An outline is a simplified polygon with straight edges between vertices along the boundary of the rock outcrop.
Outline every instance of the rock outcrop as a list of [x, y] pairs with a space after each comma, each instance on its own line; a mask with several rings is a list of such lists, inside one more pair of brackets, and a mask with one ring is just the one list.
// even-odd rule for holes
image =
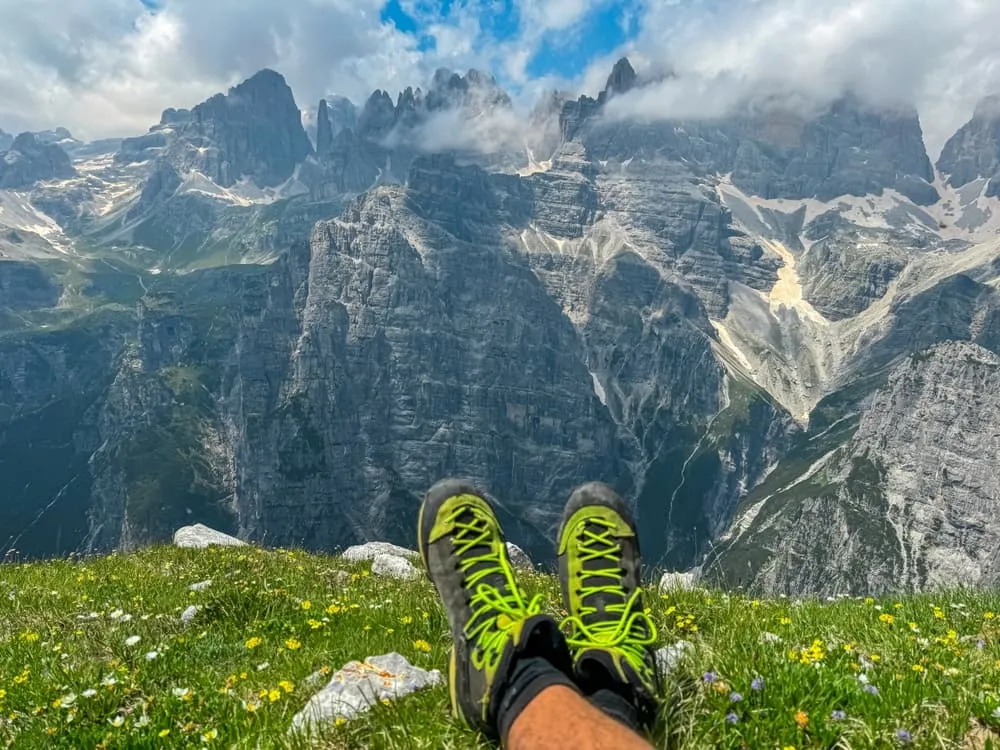
[[947, 177], [948, 184], [959, 189], [978, 180], [983, 180], [987, 197], [1000, 196], [1000, 96], [991, 96], [979, 103], [971, 120], [960, 129], [945, 145], [937, 164], [939, 171]]
[[15, 138], [7, 151], [0, 153], [0, 189], [26, 189], [43, 180], [64, 179], [74, 176], [76, 173], [67, 154], [57, 145], [41, 141], [33, 133], [22, 133]]
[[750, 501], [736, 519], [734, 533], [712, 565], [721, 566], [726, 582], [772, 593], [834, 595], [994, 585], [1000, 580], [1000, 525], [997, 521], [1000, 484], [991, 459], [1000, 449], [1000, 356], [974, 344], [949, 342], [915, 354], [899, 365], [866, 407], [851, 441], [814, 464], [810, 471], [773, 495]]

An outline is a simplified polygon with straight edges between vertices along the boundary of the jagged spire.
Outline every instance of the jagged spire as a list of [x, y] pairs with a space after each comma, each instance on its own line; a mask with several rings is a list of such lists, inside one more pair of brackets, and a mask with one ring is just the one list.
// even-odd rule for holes
[[627, 57], [622, 57], [615, 64], [607, 81], [605, 89], [608, 95], [624, 93], [634, 87], [637, 77], [636, 73]]
[[333, 142], [333, 136], [327, 103], [325, 99], [320, 99], [317, 117], [317, 140], [316, 149], [318, 154], [327, 154], [332, 150]]

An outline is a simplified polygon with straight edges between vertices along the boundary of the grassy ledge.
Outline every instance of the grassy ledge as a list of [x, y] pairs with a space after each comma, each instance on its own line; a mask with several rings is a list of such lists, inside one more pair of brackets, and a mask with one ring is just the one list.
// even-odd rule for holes
[[[316, 690], [303, 683], [315, 671], [331, 672], [352, 660], [397, 650], [419, 666], [444, 670], [450, 641], [443, 612], [428, 581], [403, 582], [371, 576], [367, 564], [351, 565], [336, 557], [250, 547], [193, 551], [158, 546], [125, 556], [0, 565], [0, 748], [149, 748], [172, 747], [306, 748], [486, 748], [485, 743], [450, 717], [446, 687], [411, 695], [309, 739], [288, 736], [292, 717]], [[968, 592], [877, 600], [844, 599], [832, 602], [780, 600], [760, 601], [703, 590], [646, 596], [663, 645], [686, 638], [694, 647], [665, 683], [662, 718], [653, 738], [659, 748], [925, 747], [970, 749], [1000, 747], [1000, 652], [998, 646], [1000, 594]], [[558, 582], [548, 574], [521, 576], [528, 593], [543, 593], [559, 615]], [[190, 625], [181, 624], [179, 614], [192, 603], [203, 608]], [[188, 591], [188, 585], [210, 578], [214, 583], [202, 591]]]

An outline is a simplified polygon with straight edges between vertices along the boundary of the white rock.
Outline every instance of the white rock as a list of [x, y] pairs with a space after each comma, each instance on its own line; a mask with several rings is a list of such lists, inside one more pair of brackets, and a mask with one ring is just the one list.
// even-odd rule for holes
[[201, 591], [206, 589], [211, 586], [213, 582], [211, 578], [203, 581], [194, 583], [188, 586], [188, 590], [196, 592]]
[[404, 558], [415, 559], [419, 558], [419, 552], [385, 542], [369, 542], [364, 544], [348, 547], [342, 554], [343, 559], [353, 562], [369, 561], [380, 555], [391, 555]]
[[379, 554], [373, 560], [371, 569], [373, 574], [407, 580], [411, 580], [419, 577], [420, 573], [418, 569], [406, 558], [389, 554]]
[[669, 675], [694, 646], [691, 642], [684, 640], [680, 640], [674, 644], [665, 646], [658, 649], [655, 653], [655, 658], [659, 673], [663, 676]]
[[534, 571], [534, 566], [529, 556], [519, 547], [511, 542], [507, 542], [506, 545], [508, 556], [514, 568], [518, 570]]
[[769, 632], [764, 632], [761, 637], [761, 641], [768, 643], [781, 643], [782, 639], [779, 635]]
[[395, 700], [420, 689], [441, 683], [443, 678], [438, 670], [427, 671], [413, 665], [397, 652], [379, 656], [370, 656], [362, 662], [352, 661], [334, 674], [328, 685], [312, 697], [305, 706], [292, 720], [292, 731], [306, 731], [315, 725], [334, 721], [339, 718], [350, 720], [367, 711], [373, 706], [384, 699]]
[[173, 539], [174, 545], [181, 548], [188, 548], [203, 549], [212, 545], [223, 546], [246, 546], [245, 542], [229, 535], [215, 530], [202, 524], [196, 524], [191, 526], [182, 527], [175, 532]]
[[663, 574], [660, 581], [659, 588], [661, 592], [682, 591], [689, 591], [696, 588], [697, 578], [696, 574], [692, 572], [668, 572]]
[[191, 605], [184, 610], [180, 616], [180, 621], [185, 624], [189, 624], [197, 615], [201, 608], [196, 605]]

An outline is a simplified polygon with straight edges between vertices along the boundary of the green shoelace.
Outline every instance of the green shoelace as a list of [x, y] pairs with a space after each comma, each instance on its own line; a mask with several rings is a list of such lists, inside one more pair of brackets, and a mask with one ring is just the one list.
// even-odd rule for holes
[[[621, 545], [611, 537], [615, 525], [601, 519], [588, 519], [587, 523], [604, 527], [604, 531], [596, 532], [584, 526], [579, 546], [581, 563], [607, 559], [609, 567], [591, 570], [583, 569], [581, 573], [581, 587], [577, 592], [583, 602], [579, 613], [568, 617], [563, 621], [564, 629], [567, 625], [572, 635], [566, 638], [571, 649], [601, 648], [618, 650], [638, 673], [645, 674], [649, 669], [646, 661], [647, 647], [656, 642], [656, 629], [651, 620], [637, 604], [642, 592], [638, 589], [628, 596], [621, 584]], [[604, 611], [620, 615], [615, 621], [610, 619], [588, 624], [584, 623], [585, 618], [598, 612], [598, 608], [585, 604], [588, 598], [601, 593], [605, 593], [622, 598], [621, 602], [607, 605]], [[597, 585], [587, 585], [588, 579], [604, 579]]]
[[[456, 553], [460, 559], [459, 569], [465, 576], [465, 586], [473, 592], [470, 601], [472, 614], [464, 628], [465, 636], [476, 645], [471, 655], [473, 665], [478, 669], [496, 669], [513, 628], [525, 619], [541, 612], [541, 595], [537, 596], [527, 603], [515, 582], [513, 572], [501, 546], [492, 543], [498, 536], [492, 519], [475, 509], [464, 507], [456, 510], [449, 520], [456, 530], [454, 540]], [[508, 582], [507, 593], [484, 580], [497, 573]], [[482, 554], [466, 556], [478, 545], [488, 550]], [[471, 513], [471, 520], [460, 520], [461, 515]], [[478, 569], [468, 572], [479, 564]]]

